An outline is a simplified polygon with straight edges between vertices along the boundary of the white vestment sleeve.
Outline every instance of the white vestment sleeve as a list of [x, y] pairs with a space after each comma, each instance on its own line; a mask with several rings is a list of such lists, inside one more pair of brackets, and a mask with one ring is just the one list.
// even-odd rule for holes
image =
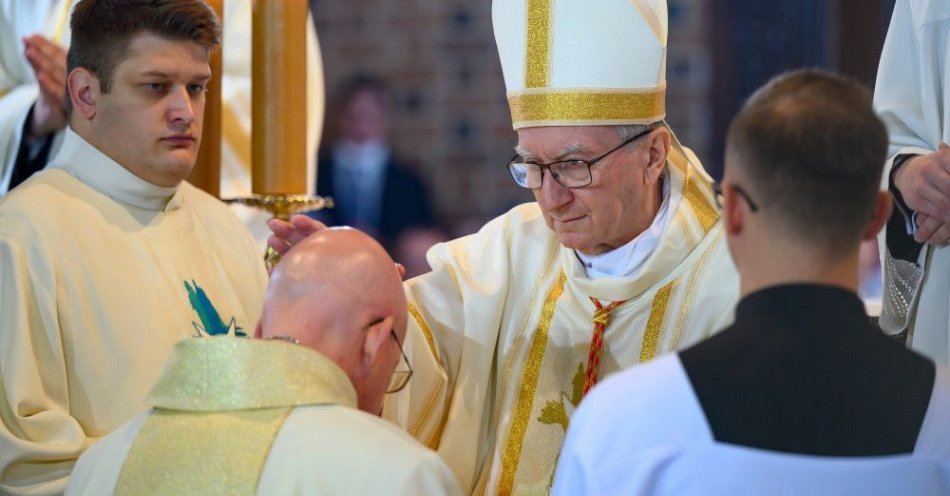
[[31, 266], [22, 248], [0, 237], [0, 372], [0, 468], [0, 491], [4, 494], [55, 494], [62, 493], [75, 460], [91, 441], [78, 421], [70, 415], [65, 358], [56, 310], [54, 277], [51, 269], [42, 262], [52, 257], [35, 256], [30, 258], [39, 262]]
[[904, 147], [915, 147], [930, 148], [932, 143], [940, 141], [939, 130], [935, 129], [928, 130], [921, 100], [921, 65], [934, 62], [927, 55], [921, 53], [914, 27], [910, 6], [906, 0], [897, 0], [883, 49], [875, 89], [874, 105], [887, 125], [891, 142], [889, 155], [894, 155]]
[[469, 492], [476, 481], [478, 466], [489, 448], [486, 431], [487, 427], [489, 392], [494, 386], [493, 377], [495, 351], [508, 288], [510, 249], [508, 215], [488, 223], [479, 233], [433, 247], [426, 256], [433, 271], [408, 281], [405, 286], [411, 313], [407, 349], [415, 372], [405, 391], [387, 398], [383, 414], [403, 427], [423, 444], [437, 451], [453, 470], [464, 492]]

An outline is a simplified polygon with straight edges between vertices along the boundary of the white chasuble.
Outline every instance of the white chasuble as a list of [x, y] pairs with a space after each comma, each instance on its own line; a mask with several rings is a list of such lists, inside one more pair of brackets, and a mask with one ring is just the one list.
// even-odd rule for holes
[[595, 299], [605, 308], [622, 301], [610, 312], [596, 314], [606, 330], [595, 376], [599, 378], [697, 342], [731, 322], [739, 284], [728, 254], [708, 178], [696, 159], [677, 148], [668, 164], [671, 189], [683, 199], [670, 207], [672, 217], [652, 255], [646, 260], [636, 278], [588, 278], [573, 250], [560, 246], [554, 233], [546, 225], [537, 204], [525, 204], [490, 222], [479, 233], [434, 247], [427, 256], [433, 271], [405, 283], [412, 317], [406, 347], [416, 372], [405, 391], [387, 400], [383, 413], [401, 425], [423, 443], [439, 452], [456, 474], [464, 492], [478, 494], [543, 494], [549, 491], [555, 465], [569, 420], [583, 395], [595, 322]]

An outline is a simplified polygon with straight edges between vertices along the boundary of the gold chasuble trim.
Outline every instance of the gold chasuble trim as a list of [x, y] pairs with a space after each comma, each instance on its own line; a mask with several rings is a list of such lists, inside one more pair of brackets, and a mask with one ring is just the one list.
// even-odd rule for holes
[[[432, 388], [423, 404], [420, 414], [408, 427], [408, 432], [414, 437], [421, 440], [420, 434], [429, 421], [446, 387], [445, 382], [440, 381], [436, 387]], [[445, 371], [444, 364], [436, 347], [433, 334], [418, 308], [411, 302], [407, 302], [408, 311], [423, 333], [430, 351], [440, 368]], [[441, 434], [444, 427], [444, 420], [424, 442], [425, 446], [431, 449], [436, 449], [441, 438]]]
[[586, 123], [593, 125], [628, 124], [640, 123], [647, 124], [662, 119], [665, 114], [665, 88], [640, 91], [623, 89], [615, 91], [600, 89], [575, 88], [566, 90], [547, 89], [543, 92], [526, 90], [509, 92], [508, 99], [515, 129], [535, 125], [553, 125], [573, 123], [580, 126]]
[[[704, 271], [711, 254], [713, 250], [705, 250], [699, 259], [691, 273], [687, 284], [682, 302], [680, 304], [680, 310], [673, 332], [671, 349], [678, 350], [680, 347], [685, 323], [689, 316], [689, 312], [692, 307], [692, 301], [698, 281], [699, 277]], [[715, 234], [715, 240], [717, 240], [723, 235], [721, 230]]]
[[529, 88], [536, 88], [547, 87], [550, 81], [551, 61], [551, 45], [553, 12], [552, 5], [554, 0], [526, 0], [526, 25], [525, 86]]
[[548, 334], [553, 317], [557, 301], [563, 292], [566, 278], [562, 271], [548, 294], [543, 305], [540, 320], [529, 351], [512, 424], [508, 436], [502, 461], [502, 467], [498, 487], [498, 495], [512, 495], [514, 480], [520, 460], [525, 434], [530, 417], [541, 367], [547, 343]]
[[335, 404], [355, 409], [357, 402], [356, 393], [347, 375], [330, 359], [308, 348], [283, 342], [221, 336], [183, 340], [176, 345], [162, 374], [146, 401], [155, 408], [140, 429], [123, 466], [116, 487], [116, 494], [254, 494], [265, 462], [277, 433], [292, 408], [299, 405]]
[[719, 214], [693, 178], [688, 178], [684, 185], [683, 196], [693, 211], [704, 232], [708, 232], [719, 218]]
[[640, 363], [651, 360], [657, 356], [657, 352], [660, 335], [662, 331], [668, 305], [676, 279], [659, 290], [653, 300], [651, 307], [651, 312], [645, 329], [642, 347], [639, 359]]
[[436, 347], [434, 337], [432, 332], [428, 325], [422, 316], [418, 308], [411, 302], [407, 302], [408, 311], [422, 331], [431, 353], [440, 367], [445, 368], [440, 355]]
[[116, 485], [116, 495], [252, 495], [256, 493], [260, 475], [275, 437], [292, 407], [284, 407], [231, 412], [183, 412], [157, 409], [146, 421], [135, 440]]

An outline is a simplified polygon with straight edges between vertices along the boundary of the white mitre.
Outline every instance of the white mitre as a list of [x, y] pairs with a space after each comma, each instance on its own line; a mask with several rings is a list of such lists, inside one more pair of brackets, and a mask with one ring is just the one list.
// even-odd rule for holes
[[514, 129], [544, 126], [647, 124], [665, 118], [665, 74], [668, 25], [666, 0], [493, 0], [493, 24], [505, 80]]

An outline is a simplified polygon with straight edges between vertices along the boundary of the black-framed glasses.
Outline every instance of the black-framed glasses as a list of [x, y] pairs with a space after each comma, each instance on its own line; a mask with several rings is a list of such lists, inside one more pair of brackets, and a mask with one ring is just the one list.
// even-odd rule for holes
[[[744, 189], [735, 183], [729, 182], [729, 186], [737, 192], [746, 202], [749, 206], [750, 210], [754, 213], [758, 211], [758, 207], [756, 203]], [[722, 189], [722, 184], [726, 184], [724, 180], [723, 182], [719, 182], [713, 183], [713, 190], [717, 205], [721, 209], [722, 207], [722, 198], [723, 194]]]
[[393, 372], [389, 387], [385, 394], [389, 394], [398, 392], [405, 388], [413, 374], [413, 371], [408, 359], [393, 329], [391, 329], [391, 337], [399, 350], [407, 369], [408, 370], [397, 370]]
[[571, 159], [539, 164], [526, 162], [517, 154], [508, 162], [507, 167], [514, 181], [521, 187], [532, 189], [541, 187], [543, 179], [543, 173], [546, 168], [555, 181], [567, 188], [578, 188], [590, 185], [592, 181], [591, 167], [612, 153], [653, 131], [656, 128], [650, 128], [630, 138], [599, 156], [591, 160], [579, 159]]

